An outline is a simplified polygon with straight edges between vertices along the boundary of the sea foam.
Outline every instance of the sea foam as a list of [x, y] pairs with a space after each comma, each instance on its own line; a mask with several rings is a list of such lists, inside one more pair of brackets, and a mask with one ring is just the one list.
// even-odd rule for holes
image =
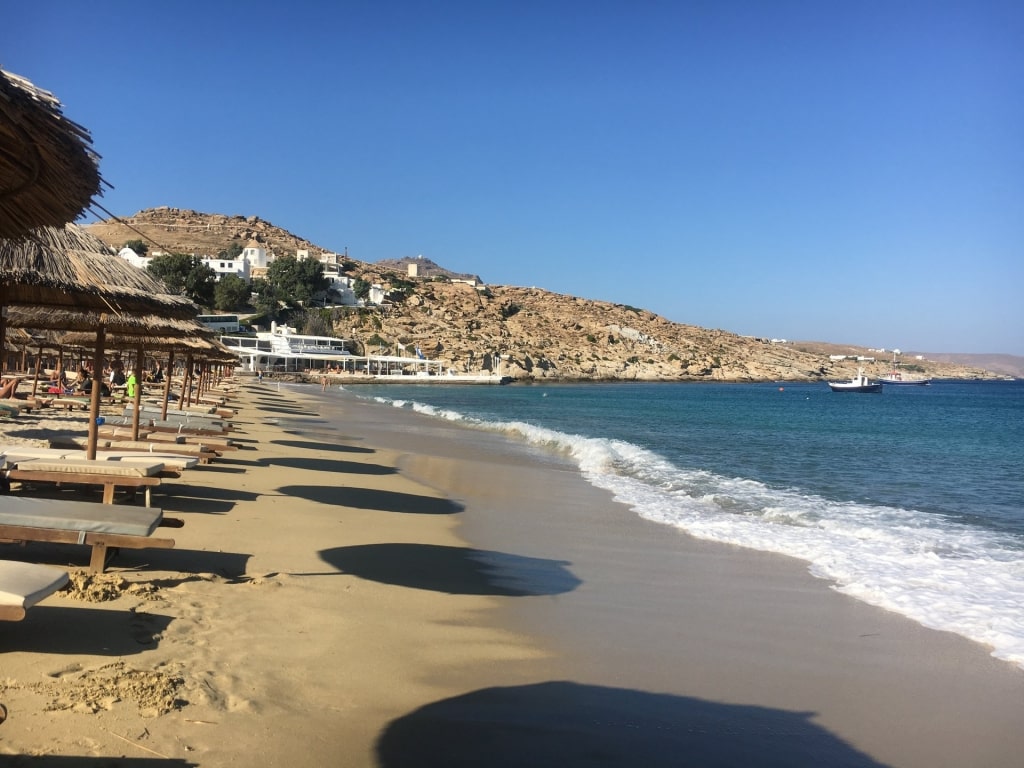
[[412, 401], [377, 398], [379, 402], [509, 436], [573, 459], [588, 482], [606, 490], [641, 517], [676, 528], [698, 538], [786, 555], [807, 561], [811, 575], [830, 581], [835, 589], [856, 599], [904, 615], [932, 629], [951, 631], [991, 647], [994, 656], [1024, 667], [1024, 567], [1021, 542], [1014, 537], [912, 509], [830, 500], [795, 489], [774, 489], [756, 480], [718, 475], [704, 470], [679, 467], [661, 455], [626, 441], [569, 434], [519, 421], [490, 421]]

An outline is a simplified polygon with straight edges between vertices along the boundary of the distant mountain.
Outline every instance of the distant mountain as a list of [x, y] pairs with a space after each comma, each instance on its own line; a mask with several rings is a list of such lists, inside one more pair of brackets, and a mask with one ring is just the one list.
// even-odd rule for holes
[[[478, 276], [452, 272], [426, 258], [410, 257], [368, 263], [345, 257], [348, 274], [389, 289], [389, 302], [382, 308], [336, 308], [330, 318], [337, 336], [353, 340], [358, 351], [384, 349], [412, 354], [415, 347], [454, 370], [476, 372], [500, 366], [501, 374], [524, 380], [759, 381], [814, 381], [851, 378], [861, 364], [873, 378], [889, 370], [889, 357], [882, 355], [873, 363], [860, 363], [854, 358], [874, 354], [866, 348], [815, 342], [780, 343], [670, 321], [645, 309], [522, 287], [486, 285]], [[138, 212], [122, 221], [109, 220], [88, 225], [88, 230], [116, 248], [142, 236], [156, 243], [151, 250], [215, 255], [235, 243], [257, 242], [276, 255], [293, 255], [298, 248], [307, 249], [315, 259], [329, 250], [256, 217], [230, 216], [165, 207]], [[929, 355], [927, 361], [914, 361], [915, 369], [933, 378], [991, 378], [997, 375], [1020, 376], [1022, 369], [990, 368], [987, 363], [1002, 363], [993, 356], [979, 356], [978, 361], [941, 360], [939, 355]], [[417, 264], [415, 277], [409, 277], [409, 263]], [[839, 361], [833, 355], [850, 356]]]
[[419, 277], [427, 279], [441, 277], [450, 279], [471, 280], [477, 282], [483, 282], [478, 275], [466, 273], [455, 273], [437, 264], [430, 259], [422, 256], [404, 257], [396, 259], [385, 259], [374, 262], [375, 266], [384, 269], [390, 269], [408, 275], [409, 264], [414, 264]]
[[980, 368], [1005, 376], [1016, 378], [1024, 378], [1024, 357], [1011, 355], [997, 354], [947, 353], [921, 353], [926, 358], [934, 361]]

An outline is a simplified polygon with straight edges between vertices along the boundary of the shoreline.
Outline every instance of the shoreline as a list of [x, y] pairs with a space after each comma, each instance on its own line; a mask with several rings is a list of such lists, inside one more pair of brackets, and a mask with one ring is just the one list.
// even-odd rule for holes
[[[760, 384], [811, 385], [826, 384], [830, 380], [850, 378], [844, 371], [817, 378], [773, 378], [751, 379], [681, 378], [613, 378], [525, 377], [521, 378], [492, 376], [486, 374], [462, 373], [448, 377], [443, 375], [426, 377], [404, 376], [368, 376], [357, 374], [328, 374], [329, 386], [364, 385], [382, 385], [393, 384], [401, 386], [460, 384], [483, 386], [533, 386], [629, 384], [711, 384], [744, 385]], [[307, 385], [321, 385], [323, 375], [312, 373], [277, 373], [265, 377], [265, 383], [270, 384], [279, 381], [286, 384]], [[973, 382], [982, 383], [1010, 382], [1019, 381], [1020, 377], [995, 373], [988, 377], [969, 376], [961, 377], [949, 377], [935, 376], [930, 378], [931, 385], [944, 382], [967, 383]]]
[[[238, 437], [244, 449], [169, 484], [153, 503], [186, 520], [173, 550], [124, 551], [110, 570], [135, 588], [104, 604], [53, 597], [32, 609], [25, 621], [0, 628], [7, 720], [0, 727], [0, 755], [169, 757], [183, 765], [561, 765], [652, 764], [922, 766], [1013, 765], [1024, 745], [1017, 722], [1024, 675], [976, 644], [841, 596], [789, 558], [698, 541], [640, 518], [588, 483], [571, 464], [493, 435], [349, 396], [275, 385], [273, 378], [261, 385], [243, 381]], [[54, 710], [53, 702], [96, 687], [109, 664], [181, 680], [178, 707], [154, 717], [119, 689]], [[32, 546], [0, 555], [81, 564], [81, 550]]]
[[[912, 620], [835, 592], [828, 581], [811, 576], [805, 562], [780, 555], [699, 540], [674, 529], [642, 519], [580, 476], [574, 465], [545, 458], [518, 444], [513, 450], [531, 454], [524, 462], [508, 462], [508, 446], [502, 437], [473, 434], [466, 450], [455, 449], [448, 438], [438, 445], [414, 444], [401, 466], [419, 480], [433, 484], [452, 497], [485, 501], [478, 513], [462, 517], [457, 533], [474, 545], [544, 562], [563, 562], [582, 583], [576, 589], [544, 599], [506, 600], [500, 609], [504, 618], [555, 652], [559, 670], [602, 687], [617, 686], [788, 712], [814, 712], [813, 722], [855, 749], [862, 749], [886, 764], [911, 766], [1012, 765], [1024, 743], [1012, 715], [1024, 694], [1024, 670], [991, 656], [989, 648], [955, 634], [928, 629]], [[389, 435], [392, 447], [408, 442], [412, 423], [452, 438], [467, 430], [404, 410], [404, 428]], [[552, 498], [559, 500], [557, 518], [545, 509]], [[832, 756], [842, 765], [843, 750]]]

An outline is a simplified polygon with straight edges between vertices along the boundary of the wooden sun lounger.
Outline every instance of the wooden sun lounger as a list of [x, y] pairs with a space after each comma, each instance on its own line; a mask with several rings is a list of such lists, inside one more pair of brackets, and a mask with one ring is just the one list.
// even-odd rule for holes
[[[238, 450], [238, 446], [224, 436], [219, 441], [206, 436], [193, 435], [182, 432], [168, 432], [152, 431], [140, 429], [139, 440], [147, 443], [166, 444], [168, 452], [176, 450], [182, 445], [197, 445], [204, 449], [219, 452], [230, 450]], [[102, 426], [98, 431], [99, 435], [112, 441], [121, 440], [131, 440], [131, 430], [124, 427], [115, 427], [111, 429]]]
[[69, 580], [68, 574], [64, 571], [47, 566], [14, 561], [0, 560], [0, 621], [19, 621], [25, 618], [27, 610], [46, 597], [61, 589]]
[[[186, 438], [182, 435], [178, 435], [170, 433], [158, 433], [148, 427], [144, 428], [140, 427], [138, 439], [143, 441], [150, 442], [184, 443]], [[101, 438], [131, 440], [133, 429], [127, 426], [106, 424], [98, 428], [97, 433]]]
[[29, 396], [22, 398], [20, 396], [14, 400], [23, 410], [30, 411], [50, 407], [53, 398], [38, 396]]
[[[190, 418], [211, 418], [215, 409], [211, 406], [203, 408], [189, 409], [167, 408], [167, 416], [178, 416]], [[158, 414], [163, 413], [162, 407], [157, 405], [152, 405], [142, 404], [140, 407], [141, 414]], [[124, 416], [131, 416], [134, 410], [134, 406], [130, 403], [124, 408]]]
[[90, 405], [90, 400], [86, 397], [80, 397], [67, 396], [63, 397], [55, 397], [51, 402], [51, 407], [60, 408], [70, 411], [76, 408], [88, 409]]
[[207, 432], [211, 433], [224, 434], [233, 430], [230, 422], [212, 419], [198, 419], [194, 418], [184, 419], [177, 417], [170, 416], [166, 419], [152, 418], [150, 428], [154, 429], [173, 430], [185, 433], [193, 432], [197, 434]]
[[[163, 443], [123, 440], [112, 440], [104, 439], [97, 442], [97, 451], [112, 451], [123, 452], [127, 451], [148, 454], [171, 454], [194, 457], [204, 464], [220, 456], [217, 452], [203, 445]], [[88, 442], [86, 438], [69, 435], [51, 437], [49, 443], [51, 448], [85, 449]]]
[[174, 548], [174, 539], [153, 538], [152, 533], [159, 527], [181, 527], [185, 524], [180, 519], [164, 518], [161, 509], [85, 502], [75, 502], [19, 497], [6, 497], [0, 508], [0, 541], [15, 542], [35, 541], [86, 545], [91, 547], [90, 571], [103, 572], [112, 549]]
[[156, 431], [175, 432], [183, 434], [202, 435], [225, 435], [231, 431], [230, 426], [223, 422], [208, 421], [204, 422], [193, 420], [188, 422], [169, 420], [161, 420], [153, 419], [149, 427]]
[[[203, 427], [201, 423], [194, 421], [189, 422], [181, 421], [162, 420], [150, 418], [148, 413], [143, 415], [139, 422], [140, 430], [144, 429], [148, 433], [147, 437], [152, 437], [152, 433], [171, 434], [179, 434], [183, 436], [225, 436], [229, 431], [218, 426]], [[131, 426], [133, 422], [131, 416], [108, 417], [104, 426], [119, 427], [126, 427]]]
[[[204, 410], [191, 410], [169, 409], [167, 413], [167, 419], [182, 420], [189, 422], [196, 420], [202, 421], [209, 420], [219, 422], [234, 417], [237, 413], [235, 409], [218, 407], [209, 407]], [[160, 418], [163, 412], [159, 406], [151, 405], [142, 405], [140, 413], [143, 418]], [[129, 405], [124, 412], [125, 417], [132, 415], [132, 409]]]
[[126, 463], [79, 459], [47, 459], [37, 458], [18, 462], [13, 468], [5, 471], [6, 478], [24, 483], [47, 483], [101, 486], [103, 490], [103, 504], [113, 504], [116, 488], [145, 488], [145, 505], [150, 507], [152, 487], [161, 485], [161, 477], [179, 477], [181, 473], [171, 470], [166, 470], [162, 462], [138, 463]]
[[[224, 431], [229, 431], [232, 427], [230, 422], [217, 418], [213, 414], [198, 416], [169, 413], [164, 420], [159, 411], [141, 410], [140, 415], [140, 425], [148, 421], [151, 425], [172, 426], [184, 429], [202, 429]], [[129, 409], [125, 409], [122, 418], [127, 420], [133, 418], [133, 412]]]
[[[166, 470], [182, 471], [193, 468], [199, 463], [198, 458], [181, 455], [162, 453], [148, 453], [110, 450], [97, 453], [96, 460], [119, 461], [130, 463], [150, 463], [156, 461], [163, 463]], [[87, 458], [86, 450], [75, 448], [39, 448], [32, 446], [12, 444], [0, 446], [0, 459], [6, 456], [6, 462], [13, 465], [20, 461], [38, 458], [56, 460], [72, 459], [83, 460]], [[0, 460], [0, 469], [4, 467], [4, 462]]]

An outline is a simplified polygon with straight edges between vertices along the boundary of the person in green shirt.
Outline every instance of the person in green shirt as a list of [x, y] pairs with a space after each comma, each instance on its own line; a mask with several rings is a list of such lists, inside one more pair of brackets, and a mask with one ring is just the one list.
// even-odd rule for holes
[[126, 380], [126, 393], [129, 399], [134, 399], [136, 391], [137, 381], [135, 373], [133, 369], [129, 374]]

